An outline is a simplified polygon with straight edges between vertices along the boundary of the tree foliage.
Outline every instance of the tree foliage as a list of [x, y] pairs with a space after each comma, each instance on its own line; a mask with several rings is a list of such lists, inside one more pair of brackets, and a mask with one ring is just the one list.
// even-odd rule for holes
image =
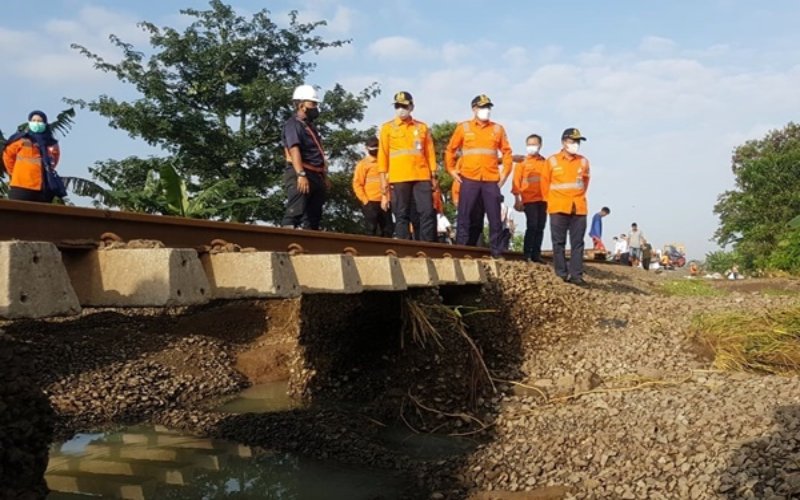
[[790, 123], [782, 129], [770, 131], [763, 139], [751, 140], [735, 149], [731, 166], [735, 177], [735, 188], [720, 195], [714, 209], [720, 220], [720, 224], [715, 234], [716, 241], [723, 246], [732, 245], [741, 259], [740, 266], [749, 269], [764, 269], [772, 267], [788, 271], [800, 267], [800, 261], [792, 264], [791, 242], [798, 239], [788, 223], [800, 213], [800, 125]]
[[439, 123], [435, 123], [431, 125], [431, 133], [436, 151], [437, 157], [437, 164], [442, 167], [438, 173], [439, 184], [444, 198], [444, 213], [450, 221], [455, 221], [456, 212], [457, 208], [454, 203], [452, 198], [451, 191], [453, 179], [449, 174], [444, 167], [444, 152], [449, 141], [458, 123], [447, 121]]
[[[109, 41], [123, 54], [120, 62], [110, 62], [86, 47], [76, 44], [72, 47], [94, 62], [95, 67], [134, 87], [142, 97], [128, 102], [104, 94], [92, 100], [67, 100], [108, 118], [110, 125], [165, 151], [165, 158], [131, 158], [102, 160], [89, 169], [94, 180], [116, 196], [96, 198], [100, 205], [148, 209], [148, 201], [131, 192], [143, 192], [150, 172], [160, 172], [163, 165], [168, 163], [185, 183], [187, 195], [197, 194], [213, 188], [218, 204], [216, 210], [203, 215], [239, 221], [279, 221], [284, 201], [279, 178], [287, 163], [280, 143], [282, 124], [292, 115], [291, 94], [294, 87], [306, 81], [316, 65], [306, 57], [349, 42], [345, 40], [327, 41], [314, 33], [325, 22], [299, 23], [296, 12], [290, 12], [286, 28], [275, 23], [266, 9], [245, 18], [220, 0], [211, 0], [208, 10], [185, 9], [180, 12], [193, 20], [183, 31], [146, 22], [138, 24], [149, 36], [149, 48], [146, 54], [112, 34]], [[357, 156], [356, 148], [371, 132], [353, 129], [353, 124], [363, 119], [366, 103], [380, 92], [375, 84], [354, 95], [338, 84], [324, 94], [318, 125], [333, 167], [343, 172], [351, 168]], [[342, 193], [333, 191], [331, 208], [337, 216], [323, 222], [327, 229], [343, 229], [337, 221], [352, 221], [355, 204], [344, 203]], [[242, 204], [235, 201], [258, 198], [258, 203]], [[334, 182], [335, 189], [342, 189], [342, 182]]]

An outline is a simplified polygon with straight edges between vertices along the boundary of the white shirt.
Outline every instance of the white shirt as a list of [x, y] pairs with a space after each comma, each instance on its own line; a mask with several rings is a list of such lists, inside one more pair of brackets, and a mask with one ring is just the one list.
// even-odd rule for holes
[[628, 251], [628, 244], [626, 240], [622, 239], [621, 239], [619, 240], [618, 240], [615, 246], [615, 254], [621, 255], [622, 254]]
[[452, 226], [450, 222], [446, 216], [442, 214], [437, 214], [437, 233], [445, 233], [449, 231]]

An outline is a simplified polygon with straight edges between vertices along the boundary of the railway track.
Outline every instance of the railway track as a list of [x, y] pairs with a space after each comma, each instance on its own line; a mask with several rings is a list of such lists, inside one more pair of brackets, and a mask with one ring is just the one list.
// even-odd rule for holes
[[[360, 256], [393, 255], [398, 257], [461, 258], [490, 258], [490, 251], [484, 248], [411, 241], [329, 232], [296, 230], [252, 224], [245, 224], [56, 205], [0, 200], [0, 240], [44, 241], [53, 243], [63, 250], [95, 249], [99, 241], [110, 238], [124, 241], [137, 240], [156, 240], [171, 248], [193, 248], [203, 251], [220, 242], [229, 243], [264, 251], [287, 252], [294, 254], [346, 254]], [[506, 252], [503, 257], [510, 260], [523, 260], [522, 252]]]

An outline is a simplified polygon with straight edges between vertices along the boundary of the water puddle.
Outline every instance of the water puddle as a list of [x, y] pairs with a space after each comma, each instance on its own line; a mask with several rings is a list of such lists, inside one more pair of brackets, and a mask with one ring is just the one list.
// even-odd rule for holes
[[[278, 499], [282, 500], [389, 499], [401, 498], [404, 484], [401, 479], [388, 471], [317, 461], [286, 453], [258, 451], [230, 441], [199, 438], [160, 426], [132, 426], [112, 432], [80, 434], [66, 442], [53, 445], [45, 478], [51, 490], [50, 499], [122, 498], [131, 499]], [[429, 460], [465, 453], [474, 447], [473, 441], [442, 436], [415, 434], [404, 428], [389, 427], [381, 431], [379, 438], [386, 447], [416, 459]], [[287, 396], [285, 381], [250, 387], [214, 409], [234, 414], [287, 411], [301, 406]]]
[[[390, 472], [317, 461], [286, 453], [258, 452], [246, 446], [222, 440], [200, 438], [159, 426], [135, 426], [108, 433], [80, 434], [66, 442], [53, 445], [45, 478], [51, 491], [50, 499], [120, 498], [133, 499], [278, 499], [282, 500], [375, 499], [400, 499], [401, 481]], [[278, 382], [251, 387], [218, 407], [217, 411], [233, 413], [285, 411], [299, 406], [286, 395], [286, 382]]]
[[213, 409], [224, 413], [240, 414], [245, 413], [261, 413], [287, 411], [301, 407], [301, 404], [287, 395], [288, 383], [285, 381], [280, 381], [257, 385], [251, 387], [244, 390], [232, 399]]

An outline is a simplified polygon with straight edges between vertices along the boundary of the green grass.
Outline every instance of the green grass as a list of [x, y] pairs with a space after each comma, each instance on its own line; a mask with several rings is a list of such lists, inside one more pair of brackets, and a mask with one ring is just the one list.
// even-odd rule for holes
[[763, 289], [760, 293], [763, 295], [768, 296], [780, 297], [789, 296], [795, 296], [800, 295], [800, 291], [796, 290], [780, 289], [772, 288]]
[[706, 281], [695, 279], [678, 279], [680, 280], [667, 281], [661, 285], [661, 291], [667, 295], [679, 297], [704, 297], [721, 296], [728, 293], [715, 287], [710, 283]]
[[730, 312], [700, 315], [692, 321], [699, 342], [709, 348], [714, 357], [713, 367], [720, 370], [749, 371], [764, 373], [783, 374], [797, 373], [800, 369], [800, 306], [787, 309], [755, 312]]

